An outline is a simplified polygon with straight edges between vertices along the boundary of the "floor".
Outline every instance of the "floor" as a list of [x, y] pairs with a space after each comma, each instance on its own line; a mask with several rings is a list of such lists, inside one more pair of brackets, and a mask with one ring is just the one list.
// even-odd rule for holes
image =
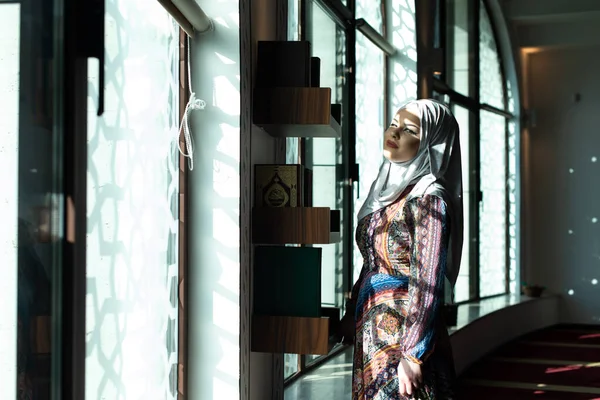
[[[475, 364], [461, 376], [458, 385], [457, 399], [466, 400], [484, 399], [491, 400], [507, 399], [600, 400], [600, 327], [559, 325], [523, 336], [499, 348]], [[352, 349], [348, 349], [338, 355], [294, 382], [286, 388], [284, 400], [351, 400]]]
[[353, 349], [349, 348], [308, 373], [288, 386], [285, 391], [284, 400], [351, 400], [351, 394], [352, 353]]

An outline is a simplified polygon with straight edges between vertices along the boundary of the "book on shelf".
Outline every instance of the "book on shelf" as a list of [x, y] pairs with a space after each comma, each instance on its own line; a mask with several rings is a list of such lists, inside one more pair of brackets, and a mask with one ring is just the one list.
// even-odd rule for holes
[[253, 310], [256, 315], [307, 317], [321, 317], [321, 263], [322, 249], [318, 247], [257, 246], [254, 253], [253, 300]]
[[312, 206], [312, 171], [301, 164], [257, 164], [255, 167], [255, 207], [308, 207]]

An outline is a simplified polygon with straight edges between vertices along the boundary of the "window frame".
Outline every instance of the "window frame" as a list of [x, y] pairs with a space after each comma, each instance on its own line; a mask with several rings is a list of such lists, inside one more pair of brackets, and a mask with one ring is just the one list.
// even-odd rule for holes
[[[470, 210], [464, 210], [470, 214], [470, 237], [465, 239], [471, 242], [469, 265], [469, 299], [455, 303], [462, 304], [474, 302], [489, 298], [503, 296], [510, 293], [510, 202], [507, 183], [507, 191], [505, 195], [505, 238], [506, 242], [505, 255], [505, 281], [503, 293], [486, 296], [481, 296], [480, 277], [480, 240], [481, 236], [480, 223], [480, 204], [483, 199], [483, 194], [481, 190], [481, 172], [480, 168], [481, 154], [480, 144], [481, 138], [481, 111], [486, 111], [505, 117], [504, 138], [506, 149], [504, 156], [505, 162], [505, 175], [508, 181], [509, 173], [509, 122], [516, 116], [509, 111], [509, 103], [506, 72], [504, 59], [506, 50], [501, 47], [496, 24], [492, 16], [489, 0], [477, 0], [468, 3], [470, 17], [469, 22], [469, 60], [469, 97], [456, 91], [447, 82], [449, 62], [444, 63], [444, 72], [433, 79], [433, 87], [434, 91], [446, 97], [450, 105], [455, 104], [471, 110], [470, 127], [471, 138], [468, 145], [470, 150], [470, 170], [472, 174], [470, 183], [472, 192], [471, 205]], [[480, 96], [480, 59], [481, 55], [479, 43], [481, 33], [479, 19], [482, 6], [485, 10], [490, 20], [493, 36], [496, 44], [504, 97], [503, 110], [481, 101]], [[448, 48], [452, 48], [453, 44], [447, 43], [448, 37], [443, 33], [447, 30], [446, 10], [449, 0], [442, 0], [437, 3], [436, 13], [437, 19], [442, 26], [436, 27], [436, 31], [445, 36], [436, 40], [445, 47], [438, 49], [445, 52], [445, 61], [449, 58]]]

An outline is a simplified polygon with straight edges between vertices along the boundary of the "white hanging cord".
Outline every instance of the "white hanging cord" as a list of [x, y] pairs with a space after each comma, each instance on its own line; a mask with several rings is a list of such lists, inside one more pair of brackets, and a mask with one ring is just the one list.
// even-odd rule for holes
[[179, 136], [181, 136], [183, 130], [185, 146], [185, 151], [181, 148], [181, 144], [178, 139], [178, 147], [181, 154], [188, 159], [189, 171], [193, 170], [193, 140], [189, 120], [189, 115], [196, 110], [204, 110], [206, 106], [205, 101], [196, 98], [195, 93], [192, 88], [191, 71], [191, 51], [190, 49], [191, 45], [189, 35], [187, 38], [187, 73], [188, 85], [190, 96], [184, 111], [179, 131]]

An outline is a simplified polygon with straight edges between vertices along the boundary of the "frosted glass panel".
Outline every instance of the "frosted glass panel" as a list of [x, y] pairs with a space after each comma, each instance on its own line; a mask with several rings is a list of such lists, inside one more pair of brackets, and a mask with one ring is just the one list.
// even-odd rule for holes
[[284, 357], [284, 379], [286, 379], [298, 372], [299, 368], [299, 355], [295, 354], [285, 354]]
[[[98, 87], [97, 75], [89, 74], [88, 123], [88, 204], [86, 330], [87, 334], [86, 383], [86, 399], [175, 399], [177, 390], [177, 247], [178, 152], [175, 141], [178, 131], [178, 62], [179, 30], [158, 2], [142, 0], [111, 0], [106, 3], [106, 111], [101, 119], [95, 116]], [[92, 62], [88, 71], [95, 74], [98, 66]]]
[[291, 41], [295, 41], [299, 40], [299, 2], [302, 0], [287, 0], [288, 4], [288, 26], [287, 39]]
[[[364, 36], [357, 32], [356, 50], [356, 161], [359, 166], [360, 177], [358, 184], [355, 188], [354, 213], [354, 232], [357, 224], [356, 214], [366, 199], [371, 185], [377, 174], [382, 161], [383, 133], [387, 124], [384, 120], [384, 53], [375, 46]], [[358, 279], [363, 261], [362, 256], [354, 240], [354, 253], [353, 276]]]
[[[384, 2], [380, 0], [356, 0], [356, 18], [362, 18], [378, 32], [383, 33], [382, 5]], [[360, 35], [357, 31], [357, 35], [361, 36]]]
[[417, 61], [416, 40], [415, 0], [401, 0], [399, 1], [388, 2], [388, 7], [389, 29], [388, 37], [398, 52], [389, 59], [389, 68], [388, 73], [390, 96], [388, 100], [389, 105], [388, 112], [393, 116], [399, 107], [407, 101], [416, 98], [417, 92], [417, 83], [416, 62]]
[[448, 58], [447, 82], [454, 90], [465, 95], [469, 96], [470, 52], [470, 40], [469, 33], [470, 23], [469, 16], [470, 0], [447, 0], [447, 22], [448, 50], [447, 54]]
[[480, 7], [480, 42], [479, 46], [480, 50], [480, 102], [489, 104], [501, 109], [505, 109], [505, 97], [503, 87], [503, 80], [498, 49], [495, 39], [490, 18], [482, 1]]
[[483, 200], [480, 205], [480, 296], [488, 296], [505, 292], [506, 272], [506, 252], [507, 248], [506, 237], [506, 218], [507, 214], [506, 203], [506, 133], [506, 121], [504, 117], [485, 111], [481, 111], [480, 148], [481, 153], [480, 157], [481, 190], [483, 194]]

